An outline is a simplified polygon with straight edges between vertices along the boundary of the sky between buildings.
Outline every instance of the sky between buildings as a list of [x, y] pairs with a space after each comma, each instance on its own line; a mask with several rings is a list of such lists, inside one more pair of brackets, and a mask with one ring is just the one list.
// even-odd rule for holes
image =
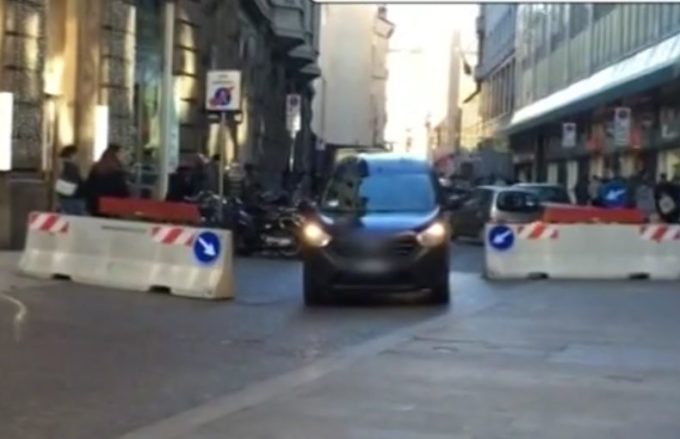
[[[388, 17], [396, 26], [395, 32], [390, 42], [391, 49], [388, 58], [389, 77], [387, 87], [387, 109], [388, 121], [385, 134], [386, 140], [394, 143], [395, 150], [404, 151], [407, 136], [411, 136], [413, 146], [411, 152], [426, 156], [426, 123], [429, 119], [433, 126], [440, 122], [447, 114], [451, 42], [454, 30], [460, 31], [464, 51], [476, 52], [475, 21], [479, 8], [477, 4], [457, 4], [453, 5], [431, 4], [388, 4]], [[461, 99], [465, 98], [469, 93], [465, 89], [461, 94]]]

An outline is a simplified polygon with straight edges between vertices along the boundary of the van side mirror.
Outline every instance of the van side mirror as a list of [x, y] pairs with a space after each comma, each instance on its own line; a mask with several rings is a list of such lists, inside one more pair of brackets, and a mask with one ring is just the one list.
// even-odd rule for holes
[[465, 201], [465, 198], [459, 195], [451, 195], [453, 196], [446, 197], [443, 204], [443, 208], [446, 210], [453, 211], [462, 208]]

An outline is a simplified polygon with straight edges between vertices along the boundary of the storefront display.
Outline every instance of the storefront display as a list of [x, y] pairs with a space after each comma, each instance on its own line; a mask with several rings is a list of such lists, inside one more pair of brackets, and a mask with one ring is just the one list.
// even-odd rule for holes
[[659, 111], [660, 132], [660, 136], [663, 141], [675, 140], [680, 137], [680, 109], [672, 107], [664, 107]]

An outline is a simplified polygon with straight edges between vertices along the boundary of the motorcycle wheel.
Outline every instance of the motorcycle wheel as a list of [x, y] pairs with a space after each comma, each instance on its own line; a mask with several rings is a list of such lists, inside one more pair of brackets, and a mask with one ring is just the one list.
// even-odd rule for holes
[[301, 253], [301, 246], [297, 236], [293, 235], [292, 238], [294, 244], [290, 247], [279, 249], [279, 254], [284, 257], [290, 259], [296, 259], [300, 257]]
[[667, 183], [660, 186], [655, 193], [655, 206], [658, 214], [666, 223], [676, 223], [680, 222], [680, 187], [672, 183]]
[[241, 234], [233, 234], [234, 243], [234, 247], [235, 253], [239, 256], [246, 256], [244, 257], [251, 256], [255, 251], [255, 246], [251, 243], [247, 237]]

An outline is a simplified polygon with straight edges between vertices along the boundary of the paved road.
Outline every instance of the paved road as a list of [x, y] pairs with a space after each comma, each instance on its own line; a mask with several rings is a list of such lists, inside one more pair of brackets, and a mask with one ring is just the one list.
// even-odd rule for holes
[[265, 439], [349, 439], [526, 439], [533, 438], [566, 439], [582, 438], [595, 439], [678, 439], [680, 430], [678, 411], [680, 404], [680, 321], [677, 317], [680, 301], [676, 282], [567, 282], [543, 281], [505, 284], [506, 288], [491, 305], [465, 316], [446, 315], [419, 326], [362, 345], [332, 359], [274, 381], [262, 383], [129, 434], [120, 439]]
[[452, 270], [462, 275], [453, 285], [457, 291], [452, 310], [423, 306], [404, 306], [400, 303], [375, 304], [308, 310], [302, 306], [299, 277], [300, 267], [296, 262], [252, 259], [237, 261], [239, 298], [233, 302], [221, 303], [204, 302], [152, 294], [139, 294], [86, 287], [64, 283], [53, 285], [27, 284], [13, 290], [6, 288], [0, 302], [0, 439], [61, 438], [84, 439], [113, 437], [260, 381], [301, 367], [339, 350], [449, 312], [462, 313], [484, 306], [488, 298], [487, 293], [465, 286], [479, 278], [472, 273], [481, 265], [481, 248], [463, 244], [453, 249]]

